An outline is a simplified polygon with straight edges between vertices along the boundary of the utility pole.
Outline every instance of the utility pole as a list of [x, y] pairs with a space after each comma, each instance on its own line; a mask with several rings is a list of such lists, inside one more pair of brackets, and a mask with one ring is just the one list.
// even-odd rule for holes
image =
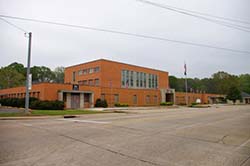
[[30, 76], [30, 67], [31, 51], [31, 44], [32, 34], [30, 31], [28, 34], [29, 41], [28, 44], [28, 51], [27, 66], [26, 81], [26, 91], [25, 106], [25, 113], [28, 113], [29, 111], [29, 89], [31, 85], [30, 85], [32, 81]]

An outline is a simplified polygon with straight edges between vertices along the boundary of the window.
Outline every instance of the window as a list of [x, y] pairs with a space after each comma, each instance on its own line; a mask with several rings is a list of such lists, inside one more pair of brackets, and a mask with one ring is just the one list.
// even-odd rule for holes
[[146, 88], [146, 73], [143, 73], [144, 77], [143, 75], [143, 87]]
[[95, 86], [99, 86], [99, 81], [100, 83], [99, 79], [95, 79]]
[[136, 87], [139, 87], [139, 72], [136, 72]]
[[89, 81], [89, 85], [92, 85], [90, 86], [94, 85], [94, 83], [93, 79], [90, 79]]
[[133, 98], [133, 104], [137, 104], [137, 95], [134, 95]]
[[133, 71], [127, 70], [122, 70], [121, 73], [121, 87], [126, 87], [126, 88], [130, 87], [143, 88], [150, 88], [150, 89], [154, 88], [158, 88], [158, 76], [154, 74], [150, 74], [142, 72]]
[[87, 80], [83, 80], [83, 85], [88, 85], [88, 81]]
[[158, 96], [156, 94], [154, 97], [154, 103], [157, 104], [158, 102]]
[[130, 71], [130, 86], [133, 87], [134, 86], [133, 81], [134, 81], [133, 76], [134, 72], [133, 74], [133, 71]]
[[93, 73], [94, 71], [94, 69], [92, 68], [89, 69], [89, 74]]
[[155, 88], [158, 88], [158, 76], [156, 74], [155, 79]]
[[83, 70], [79, 70], [78, 73], [79, 76], [83, 74]]
[[119, 103], [119, 94], [115, 94], [114, 97], [114, 103]]
[[148, 83], [150, 89], [151, 87], [151, 76], [153, 75], [149, 74]]
[[152, 88], [155, 88], [155, 75], [152, 75]]
[[126, 87], [129, 87], [129, 72], [130, 71], [126, 70]]
[[122, 70], [122, 74], [121, 72], [122, 76], [122, 80], [121, 78], [122, 84], [123, 88], [125, 85], [125, 81], [126, 83], [125, 78], [125, 70]]
[[102, 93], [101, 96], [101, 100], [104, 101], [105, 99], [105, 94]]
[[72, 79], [73, 82], [77, 81], [76, 80], [76, 72], [73, 72]]
[[96, 73], [100, 71], [100, 67], [95, 67], [94, 70], [95, 74]]
[[83, 72], [84, 75], [88, 74], [88, 69], [84, 69]]
[[79, 86], [80, 85], [83, 85], [83, 81], [78, 81]]
[[143, 77], [142, 79], [143, 73], [140, 72], [140, 87], [143, 87]]
[[148, 94], [146, 97], [146, 104], [149, 104], [150, 102], [150, 96]]

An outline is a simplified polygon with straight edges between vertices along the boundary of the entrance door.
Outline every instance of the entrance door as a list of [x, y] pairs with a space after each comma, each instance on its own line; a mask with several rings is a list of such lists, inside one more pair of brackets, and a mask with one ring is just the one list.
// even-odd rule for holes
[[80, 108], [80, 94], [74, 93], [72, 93], [71, 96], [71, 108], [76, 109], [76, 108]]
[[91, 94], [87, 93], [84, 93], [84, 108], [90, 108], [90, 100]]
[[174, 98], [173, 93], [166, 93], [166, 102], [174, 102]]

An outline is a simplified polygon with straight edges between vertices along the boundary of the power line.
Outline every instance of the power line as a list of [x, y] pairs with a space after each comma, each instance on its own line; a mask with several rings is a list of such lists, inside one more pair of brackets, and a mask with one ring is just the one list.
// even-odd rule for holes
[[164, 4], [164, 6], [169, 7], [176, 9], [185, 11], [198, 14], [202, 15], [216, 18], [229, 21], [233, 22], [237, 22], [243, 24], [249, 24], [250, 26], [250, 22], [244, 21], [246, 20], [242, 21], [244, 20], [239, 20], [232, 18], [225, 17], [214, 15], [201, 12], [190, 10], [185, 9], [172, 6]]
[[167, 5], [164, 5], [170, 7], [171, 7], [176, 9], [185, 11], [194, 13], [202, 15], [216, 18], [229, 21], [234, 22], [240, 23], [243, 24], [249, 24], [250, 26], [250, 22], [239, 20], [235, 20], [237, 19], [230, 18], [219, 16], [214, 15], [200, 12], [195, 11], [191, 10], [184, 9], [171, 6]]
[[200, 15], [194, 14], [190, 12], [185, 11], [180, 9], [169, 7], [165, 5], [153, 2], [145, 0], [136, 0], [142, 3], [148, 4], [153, 6], [161, 8], [172, 11], [182, 14], [194, 17], [205, 20], [211, 22], [215, 23], [216, 24], [225, 26], [231, 28], [239, 30], [246, 32], [250, 32], [250, 27], [243, 26], [219, 20], [213, 19], [206, 17]]
[[197, 46], [201, 47], [210, 48], [227, 51], [240, 53], [249, 54], [250, 54], [250, 51], [238, 50], [230, 48], [221, 47], [210, 45], [197, 43], [185, 41], [177, 40], [170, 39], [161, 37], [145, 35], [143, 34], [137, 34], [128, 32], [124, 32], [120, 31], [106, 29], [100, 28], [91, 27], [87, 26], [77, 25], [63, 23], [48, 21], [41, 20], [35, 19], [26, 18], [20, 17], [10, 16], [4, 15], [0, 15], [0, 17], [15, 19], [27, 21], [42, 23], [51, 24], [61, 26], [76, 28], [97, 31], [110, 33], [123, 35], [137, 37], [151, 39], [169, 42], [172, 42], [186, 45]]
[[8, 24], [23, 32], [25, 33], [29, 33], [27, 31], [20, 27], [6, 20], [1, 17], [0, 18], [0, 19], [7, 23]]

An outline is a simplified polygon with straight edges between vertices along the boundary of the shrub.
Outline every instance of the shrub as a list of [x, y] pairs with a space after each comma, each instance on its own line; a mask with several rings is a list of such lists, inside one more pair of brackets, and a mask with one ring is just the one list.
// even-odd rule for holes
[[160, 105], [163, 106], [172, 106], [173, 104], [173, 102], [161, 102]]
[[44, 101], [36, 100], [32, 102], [31, 101], [30, 108], [34, 109], [47, 110], [63, 110], [64, 108], [64, 103], [65, 102], [56, 100], [54, 101]]
[[104, 98], [104, 100], [102, 100], [99, 98], [96, 100], [95, 107], [100, 107], [107, 108], [108, 106], [107, 102]]
[[[23, 107], [24, 109], [25, 105], [25, 98], [3, 98], [5, 99], [0, 99], [0, 101], [1, 105], [6, 106], [19, 107]], [[32, 97], [30, 97], [30, 103], [34, 101], [36, 101], [39, 99]]]
[[125, 103], [115, 103], [115, 107], [128, 107], [129, 105]]

